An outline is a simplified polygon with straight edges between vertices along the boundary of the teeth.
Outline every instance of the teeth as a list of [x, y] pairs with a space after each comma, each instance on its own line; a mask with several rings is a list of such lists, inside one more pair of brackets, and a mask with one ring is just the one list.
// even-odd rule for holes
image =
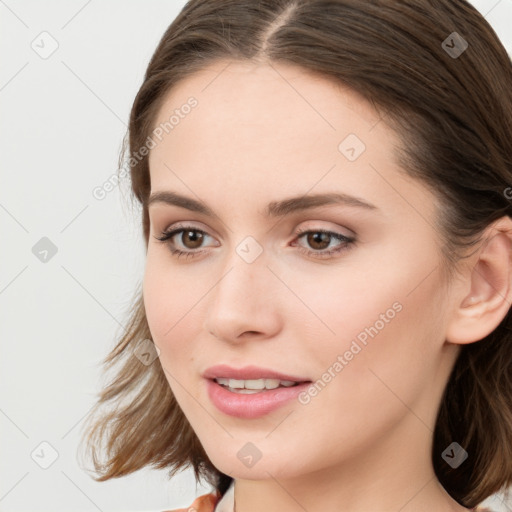
[[273, 389], [280, 387], [290, 387], [296, 384], [296, 382], [283, 380], [283, 381], [276, 379], [260, 379], [242, 380], [222, 378], [215, 378], [216, 382], [221, 385], [232, 389], [252, 391], [252, 390]]

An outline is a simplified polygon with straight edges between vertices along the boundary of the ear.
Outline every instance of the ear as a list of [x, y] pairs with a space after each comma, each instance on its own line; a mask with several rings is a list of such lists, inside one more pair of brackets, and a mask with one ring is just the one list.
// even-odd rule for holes
[[481, 340], [494, 331], [504, 318], [512, 304], [512, 255], [511, 251], [512, 243], [512, 221], [510, 217], [506, 216], [494, 222], [485, 230], [481, 246], [471, 258], [469, 267], [464, 276], [460, 293], [456, 292], [454, 307], [445, 335], [446, 341], [457, 344], [465, 344]]

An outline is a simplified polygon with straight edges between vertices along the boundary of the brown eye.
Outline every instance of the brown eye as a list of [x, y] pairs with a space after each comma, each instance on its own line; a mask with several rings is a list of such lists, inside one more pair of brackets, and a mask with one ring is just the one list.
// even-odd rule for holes
[[332, 236], [327, 233], [323, 232], [308, 232], [306, 238], [307, 242], [312, 249], [321, 250], [326, 249], [329, 245]]
[[[347, 250], [352, 247], [355, 241], [355, 237], [349, 237], [336, 232], [321, 229], [313, 230], [300, 230], [297, 234], [297, 240], [305, 239], [305, 244], [298, 243], [300, 251], [310, 256], [317, 258], [327, 258]], [[332, 241], [335, 245], [331, 246]]]
[[203, 241], [204, 237], [203, 232], [196, 230], [182, 230], [181, 242], [186, 248], [191, 249], [196, 249], [200, 247]]
[[202, 248], [206, 238], [213, 238], [205, 232], [192, 226], [180, 226], [175, 229], [162, 232], [160, 236], [155, 236], [156, 239], [167, 245], [172, 254], [178, 258], [192, 258], [208, 251]]

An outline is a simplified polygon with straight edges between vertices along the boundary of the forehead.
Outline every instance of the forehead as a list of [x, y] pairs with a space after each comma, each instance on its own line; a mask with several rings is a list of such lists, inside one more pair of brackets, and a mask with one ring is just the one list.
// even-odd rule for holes
[[[378, 206], [388, 202], [398, 214], [410, 213], [412, 203], [424, 203], [427, 190], [400, 172], [394, 151], [401, 144], [397, 134], [389, 128], [376, 110], [355, 91], [293, 65], [271, 63], [266, 64], [236, 61], [218, 61], [176, 84], [167, 94], [155, 120], [154, 127], [167, 126], [149, 156], [152, 190], [170, 189], [190, 195], [193, 188], [195, 194], [212, 196], [222, 202], [226, 197], [243, 196], [255, 204], [296, 194], [337, 191], [364, 197]], [[361, 153], [355, 160], [350, 160], [344, 152], [348, 143]], [[190, 101], [194, 99], [195, 107], [184, 108]], [[174, 121], [169, 129], [171, 116]]]
[[[370, 150], [375, 159], [382, 160], [384, 150], [388, 155], [398, 140], [393, 131], [386, 129], [377, 111], [354, 91], [296, 66], [278, 63], [265, 64], [230, 60], [216, 62], [177, 83], [167, 94], [153, 124], [160, 132], [156, 147], [150, 151], [150, 168], [154, 168], [153, 162], [164, 157], [177, 163], [186, 160], [190, 169], [199, 158], [201, 167], [217, 168], [220, 164], [219, 155], [229, 155], [229, 161], [222, 162], [223, 168], [254, 170], [257, 163], [260, 173], [265, 165], [275, 166], [279, 163], [282, 173], [290, 166], [298, 173], [297, 161], [305, 163], [313, 159], [325, 170], [325, 158], [331, 162], [342, 156], [338, 145], [351, 134], [368, 156]], [[188, 104], [192, 97], [195, 105], [192, 109]]]
[[[335, 131], [344, 126], [340, 124], [339, 112], [344, 112], [344, 117], [350, 117], [352, 122], [357, 118], [362, 123], [374, 126], [380, 119], [380, 114], [355, 91], [340, 83], [295, 65], [287, 63], [261, 63], [249, 61], [227, 60], [217, 60], [175, 84], [167, 93], [153, 125], [156, 126], [165, 123], [173, 112], [185, 103], [192, 96], [197, 99], [203, 116], [215, 115], [219, 119], [225, 119], [234, 112], [239, 123], [247, 119], [255, 123], [259, 121], [276, 123], [283, 114], [293, 113], [294, 117], [310, 118], [312, 124]], [[221, 112], [216, 111], [221, 103], [223, 108]], [[268, 107], [262, 110], [262, 105]]]

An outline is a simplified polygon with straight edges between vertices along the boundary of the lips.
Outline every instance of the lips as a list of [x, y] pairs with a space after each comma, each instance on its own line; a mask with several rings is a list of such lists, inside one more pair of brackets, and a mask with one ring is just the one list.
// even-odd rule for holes
[[[311, 380], [305, 377], [282, 373], [271, 369], [254, 366], [247, 366], [240, 368], [235, 368], [222, 364], [210, 367], [202, 375], [206, 382], [206, 391], [209, 398], [219, 411], [225, 414], [243, 419], [254, 419], [266, 415], [292, 401], [311, 384]], [[253, 389], [259, 386], [253, 381], [259, 381], [260, 386], [263, 380], [265, 385], [264, 389]], [[243, 389], [245, 385], [252, 389]], [[278, 387], [274, 387], [277, 381], [279, 383]], [[284, 383], [288, 384], [286, 386], [280, 385]], [[234, 389], [229, 385], [233, 383]]]
[[213, 366], [207, 369], [202, 376], [207, 379], [212, 380], [219, 378], [223, 378], [239, 380], [277, 379], [281, 381], [291, 381], [299, 383], [310, 382], [312, 381], [308, 378], [295, 375], [286, 374], [269, 369], [255, 366], [247, 366], [240, 368], [234, 368], [224, 364]]
[[275, 389], [254, 391], [249, 394], [231, 391], [218, 384], [215, 380], [205, 379], [206, 389], [207, 396], [216, 409], [224, 414], [241, 419], [257, 419], [295, 402], [297, 408], [297, 399], [299, 395], [305, 391], [310, 384], [305, 382], [289, 387], [279, 387]]

